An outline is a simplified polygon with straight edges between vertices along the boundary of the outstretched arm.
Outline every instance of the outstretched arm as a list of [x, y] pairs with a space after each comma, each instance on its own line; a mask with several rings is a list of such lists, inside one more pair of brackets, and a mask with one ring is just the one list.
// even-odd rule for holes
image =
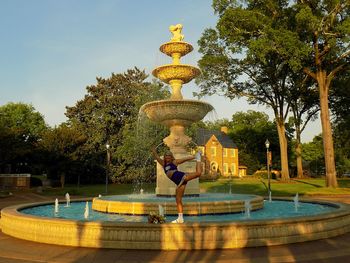
[[195, 159], [195, 157], [193, 156], [188, 156], [190, 157], [186, 157], [181, 159], [177, 159], [175, 160], [176, 164], [180, 164], [185, 162], [188, 161]]
[[157, 162], [163, 166], [164, 166], [164, 162], [159, 156], [157, 153], [156, 149], [154, 148], [152, 148], [152, 152], [153, 156], [157, 161]]

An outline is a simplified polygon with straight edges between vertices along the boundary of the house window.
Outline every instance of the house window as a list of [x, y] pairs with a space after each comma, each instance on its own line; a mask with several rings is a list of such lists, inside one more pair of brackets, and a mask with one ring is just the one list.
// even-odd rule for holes
[[233, 163], [231, 165], [231, 173], [235, 175], [236, 173], [237, 175], [236, 169], [236, 165], [237, 164]]
[[228, 151], [228, 149], [226, 148], [224, 148], [223, 153], [223, 157], [227, 157]]
[[231, 157], [235, 157], [235, 149], [230, 149], [230, 155]]
[[228, 174], [229, 170], [228, 172], [228, 164], [226, 163], [223, 164], [224, 174]]
[[211, 148], [211, 156], [216, 156], [216, 147], [214, 146], [212, 147]]

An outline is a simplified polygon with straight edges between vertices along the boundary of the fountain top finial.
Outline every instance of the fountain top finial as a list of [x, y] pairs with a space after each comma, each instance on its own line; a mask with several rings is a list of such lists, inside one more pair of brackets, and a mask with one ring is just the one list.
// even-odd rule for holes
[[169, 28], [170, 31], [173, 35], [172, 39], [171, 37], [171, 42], [183, 41], [184, 37], [183, 33], [182, 35], [181, 32], [183, 27], [182, 24], [178, 24], [176, 25], [171, 25]]

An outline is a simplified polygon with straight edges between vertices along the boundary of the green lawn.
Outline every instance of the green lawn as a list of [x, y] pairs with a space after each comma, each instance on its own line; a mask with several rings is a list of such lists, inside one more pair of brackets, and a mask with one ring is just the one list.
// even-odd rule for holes
[[[338, 179], [340, 188], [334, 189], [325, 187], [325, 179], [304, 179], [302, 180], [292, 180], [288, 183], [284, 183], [280, 181], [275, 180], [271, 180], [271, 191], [274, 196], [291, 196], [297, 193], [301, 195], [317, 195], [340, 194], [350, 194], [350, 180], [346, 179]], [[231, 193], [253, 194], [262, 195], [267, 195], [267, 180], [251, 179], [236, 179], [231, 182], [227, 180], [221, 180], [214, 182], [205, 182], [201, 183], [201, 191], [205, 190], [207, 192], [229, 192], [231, 184]]]
[[[291, 182], [285, 183], [271, 179], [271, 188], [273, 196], [292, 196], [298, 193], [301, 195], [322, 195], [345, 194], [350, 194], [350, 179], [338, 179], [339, 188], [335, 189], [325, 187], [325, 179], [304, 179], [302, 180], [291, 180]], [[267, 196], [267, 180], [253, 179], [235, 179], [231, 181], [227, 180], [220, 180], [212, 182], [201, 182], [200, 185], [201, 192], [222, 193], [229, 193], [231, 187], [231, 193], [248, 194], [253, 194]], [[63, 195], [68, 191], [71, 195], [88, 196], [97, 196], [100, 194], [105, 195], [105, 185], [82, 185], [79, 189], [74, 185], [69, 185], [64, 188], [50, 188], [44, 190], [43, 195]], [[140, 186], [136, 187], [131, 184], [108, 184], [108, 195], [139, 193]], [[154, 193], [155, 189], [155, 183], [145, 183], [141, 185], [145, 193]]]

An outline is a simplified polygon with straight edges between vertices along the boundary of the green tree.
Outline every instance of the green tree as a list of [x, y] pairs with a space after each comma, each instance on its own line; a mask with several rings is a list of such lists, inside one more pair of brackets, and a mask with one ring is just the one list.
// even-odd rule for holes
[[322, 130], [325, 161], [326, 173], [326, 185], [330, 187], [337, 187], [336, 173], [334, 157], [334, 149], [328, 101], [332, 82], [338, 76], [340, 71], [349, 68], [350, 60], [350, 52], [349, 48], [350, 38], [350, 2], [347, 0], [336, 0], [332, 1], [326, 0], [319, 1], [311, 0], [299, 0], [293, 7], [295, 22], [294, 30], [299, 40], [303, 42], [305, 47], [310, 50], [308, 54], [305, 58], [304, 72], [310, 76], [317, 84], [319, 95]]
[[304, 177], [303, 166], [302, 151], [301, 134], [305, 129], [309, 121], [313, 121], [317, 118], [317, 114], [319, 110], [318, 95], [316, 89], [310, 87], [314, 86], [310, 82], [310, 78], [299, 72], [293, 75], [295, 76], [291, 80], [294, 84], [294, 89], [289, 90], [287, 98], [290, 104], [290, 109], [293, 115], [290, 119], [295, 129], [295, 136], [294, 147], [296, 160], [297, 172], [297, 177], [300, 178]]
[[349, 32], [350, 28], [349, 15], [349, 1], [340, 0], [330, 1], [326, 0], [322, 1], [280, 1], [274, 0], [266, 1], [249, 0], [245, 1], [213, 0], [213, 8], [219, 16], [219, 20], [216, 26], [217, 30], [207, 29], [199, 42], [201, 51], [204, 55], [200, 63], [205, 81], [202, 90], [206, 93], [214, 86], [222, 88], [229, 97], [247, 96], [250, 102], [257, 102], [270, 106], [274, 112], [281, 145], [282, 175], [287, 172], [286, 148], [285, 137], [283, 133], [284, 125], [290, 105], [286, 99], [289, 90], [293, 88], [292, 74], [301, 70], [316, 81], [319, 94], [325, 153], [326, 173], [326, 185], [332, 187], [337, 187], [334, 159], [332, 136], [329, 119], [328, 102], [328, 90], [333, 79], [343, 70], [349, 66]]
[[344, 122], [349, 124], [350, 126], [350, 117], [349, 113], [350, 103], [350, 95], [349, 97], [350, 89], [350, 69], [341, 74], [336, 80], [335, 78], [334, 82], [333, 87], [331, 91], [330, 102], [331, 110], [334, 115], [333, 114], [335, 123]]
[[308, 164], [309, 168], [313, 174], [317, 176], [324, 173], [324, 162], [322, 161], [324, 158], [323, 145], [322, 141], [322, 137], [323, 136], [319, 135], [314, 137], [312, 142], [302, 144], [303, 150], [303, 158]]
[[120, 181], [126, 175], [125, 171], [132, 169], [132, 164], [129, 160], [133, 158], [133, 155], [128, 155], [128, 147], [123, 147], [123, 143], [130, 144], [131, 139], [127, 139], [128, 136], [136, 136], [137, 132], [137, 124], [139, 108], [144, 102], [158, 99], [164, 96], [165, 92], [162, 85], [158, 83], [151, 83], [146, 81], [147, 76], [144, 71], [134, 68], [120, 74], [113, 74], [109, 79], [97, 78], [97, 85], [92, 85], [87, 87], [87, 93], [83, 100], [78, 101], [74, 107], [67, 107], [66, 115], [70, 122], [78, 127], [86, 138], [85, 144], [80, 148], [81, 152], [85, 154], [85, 160], [91, 163], [105, 168], [106, 160], [106, 144], [111, 145], [110, 149], [112, 153], [112, 161], [110, 177], [115, 181]]
[[[41, 138], [42, 134], [47, 128], [47, 126], [42, 115], [38, 112], [35, 109], [32, 105], [23, 103], [9, 103], [0, 107], [0, 166], [8, 172], [23, 172], [20, 170], [25, 169], [28, 173], [33, 167], [33, 159], [37, 146], [37, 141]], [[24, 165], [27, 168], [23, 168]]]
[[269, 152], [270, 150], [273, 156], [272, 161], [273, 161], [272, 166], [276, 169], [280, 169], [280, 160], [278, 135], [273, 122], [269, 121], [269, 117], [266, 113], [249, 110], [246, 112], [238, 112], [232, 115], [231, 128], [229, 133], [233, 140], [237, 144], [239, 151], [239, 163], [248, 166], [248, 173], [253, 173], [261, 168], [266, 167], [267, 157], [266, 155], [265, 140], [269, 138], [270, 144]]
[[[78, 148], [85, 143], [86, 137], [77, 129], [65, 123], [63, 123], [57, 127], [46, 130], [43, 134], [41, 140], [38, 145], [41, 152], [40, 157], [41, 161], [48, 176], [48, 178], [55, 179], [61, 178], [61, 186], [63, 187], [66, 180], [69, 182], [77, 182], [73, 179], [78, 179], [80, 175], [86, 170], [80, 157]], [[79, 165], [79, 170], [77, 169]]]
[[203, 55], [199, 63], [203, 73], [200, 84], [202, 93], [210, 94], [221, 90], [227, 96], [231, 99], [242, 96], [247, 97], [249, 102], [253, 104], [258, 103], [270, 107], [273, 111], [279, 139], [281, 162], [281, 172], [283, 180], [289, 180], [288, 155], [288, 141], [286, 135], [285, 124], [290, 108], [290, 104], [286, 97], [288, 90], [292, 89], [291, 73], [301, 68], [299, 61], [294, 57], [305, 56], [308, 51], [299, 40], [295, 38], [294, 33], [288, 30], [288, 1], [245, 1], [213, 0], [213, 7], [219, 19], [215, 29], [207, 29], [199, 41], [200, 51]]
[[331, 98], [331, 109], [334, 117], [333, 124], [335, 147], [335, 152], [337, 167], [337, 173], [342, 174], [350, 171], [350, 117], [349, 113], [350, 105], [350, 99], [349, 95], [350, 91], [350, 70], [348, 70], [338, 78], [334, 81]]
[[142, 188], [142, 182], [148, 181], [153, 181], [155, 178], [155, 168], [154, 161], [151, 154], [151, 149], [162, 143], [162, 140], [168, 135], [168, 129], [163, 125], [151, 122], [143, 112], [139, 112], [142, 105], [150, 101], [154, 101], [170, 97], [170, 91], [159, 82], [153, 82], [155, 83], [147, 84], [146, 88], [135, 97], [135, 104], [133, 117], [130, 122], [123, 127], [122, 131], [123, 141], [120, 147], [116, 150], [115, 157], [123, 163], [119, 168], [118, 176], [113, 178], [114, 181], [134, 182], [135, 187]]

